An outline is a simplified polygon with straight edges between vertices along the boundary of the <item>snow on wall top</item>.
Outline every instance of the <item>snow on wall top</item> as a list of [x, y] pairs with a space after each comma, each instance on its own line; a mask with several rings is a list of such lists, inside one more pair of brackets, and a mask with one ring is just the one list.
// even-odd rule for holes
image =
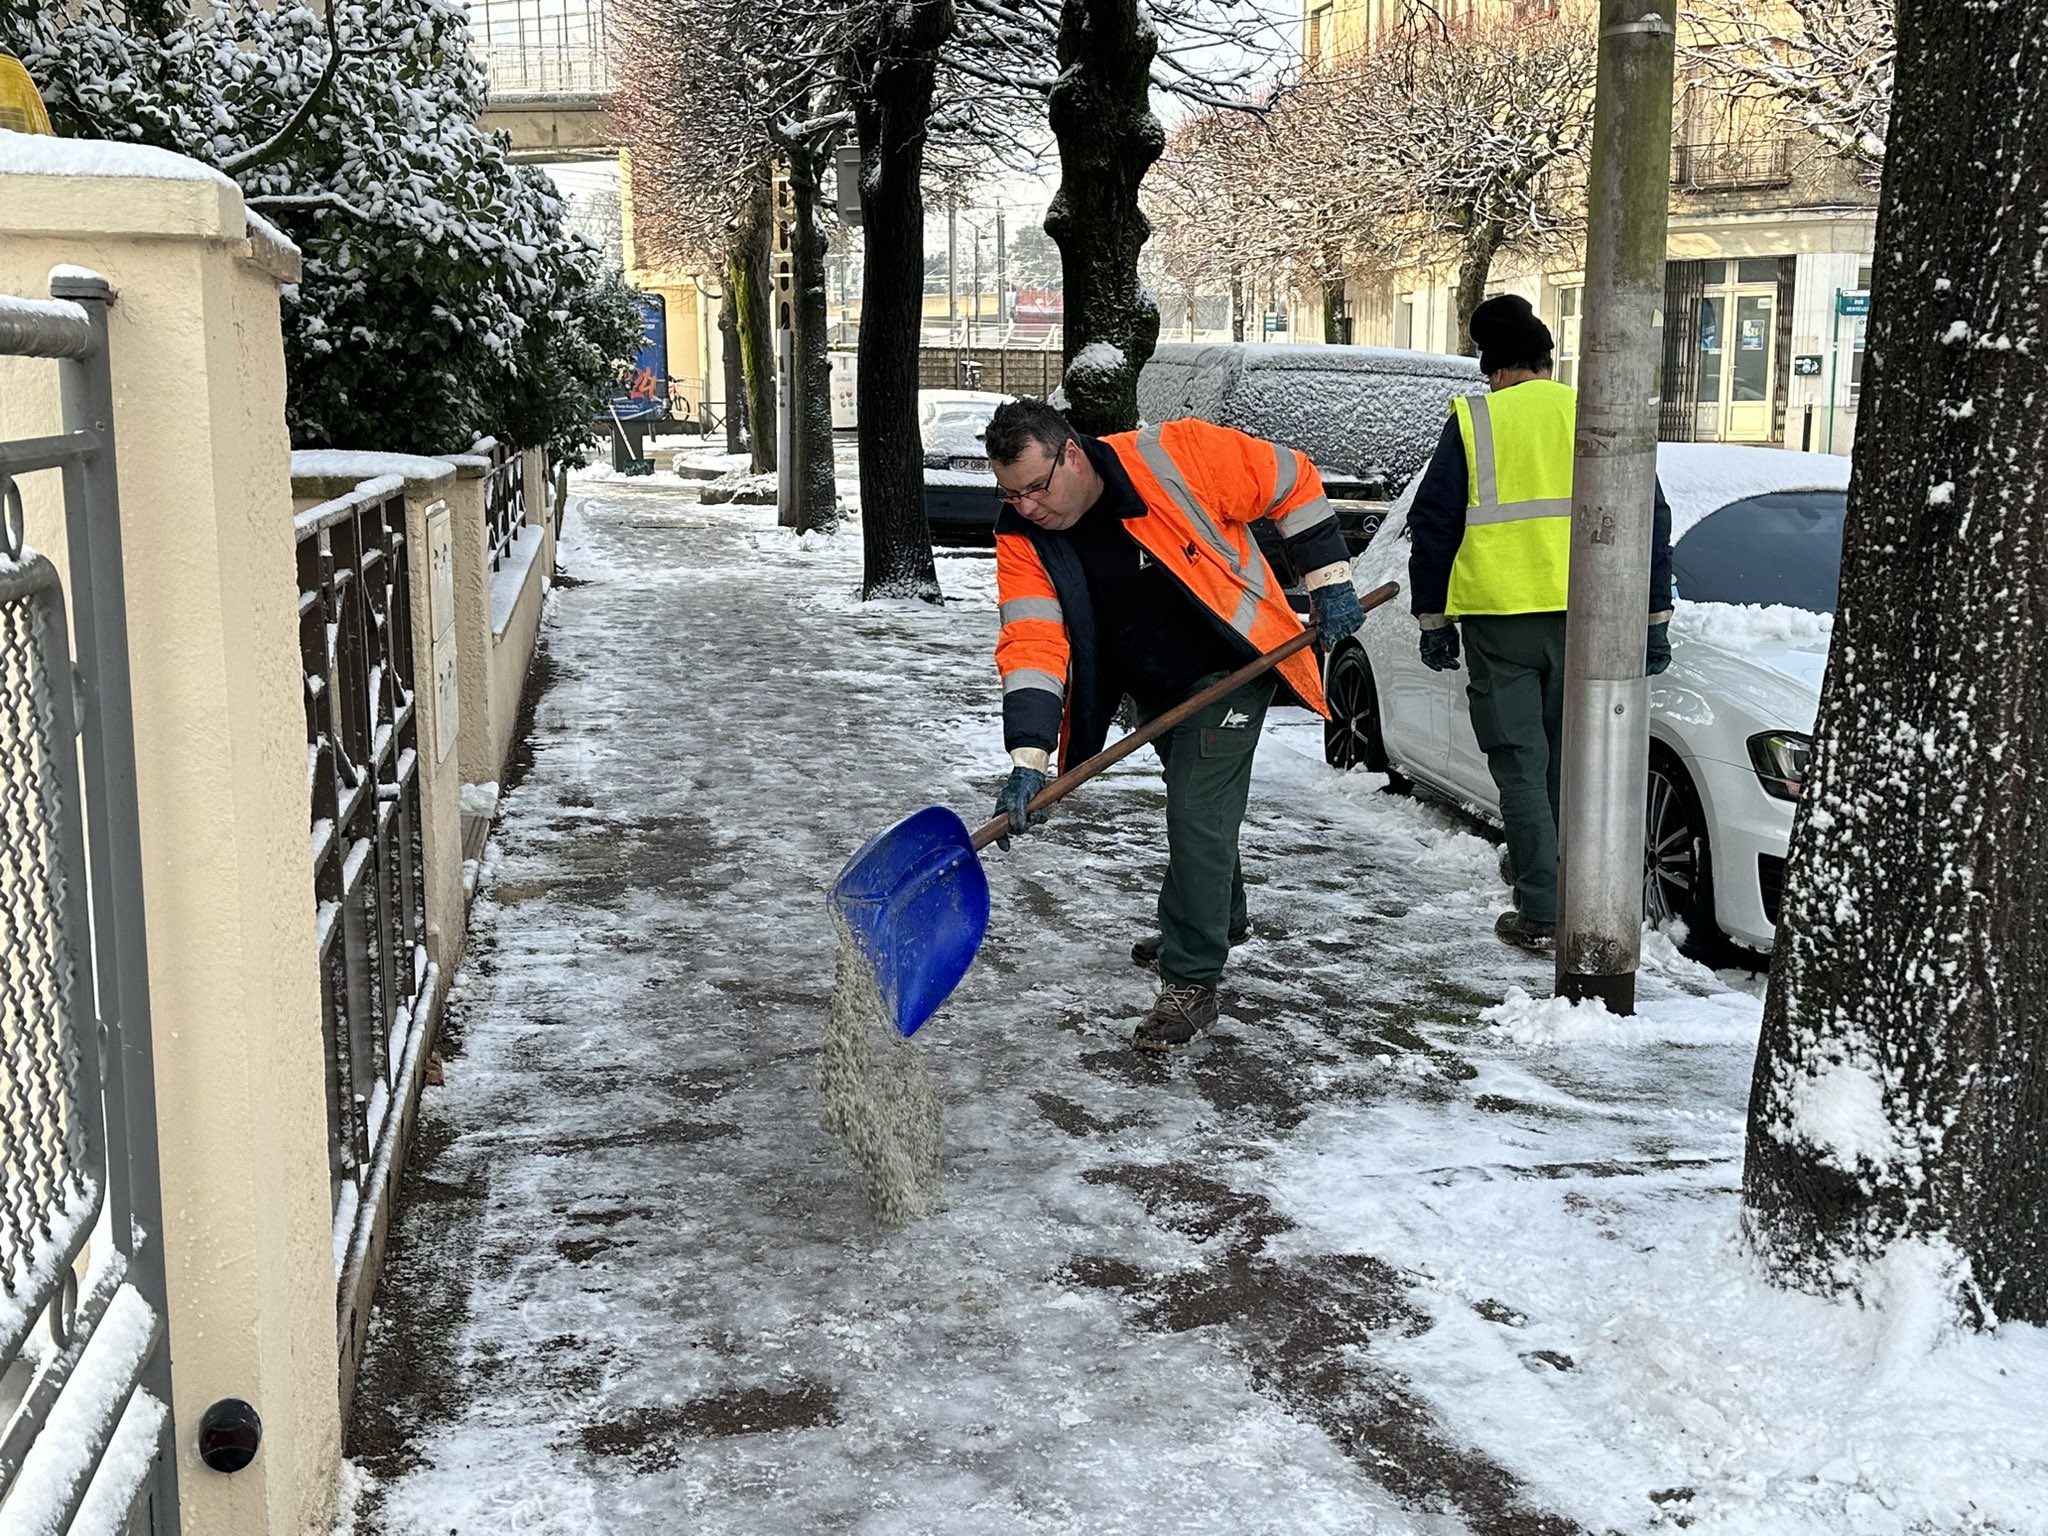
[[434, 480], [452, 476], [457, 469], [448, 459], [403, 454], [330, 449], [326, 450], [294, 450], [291, 456], [292, 478], [352, 479], [366, 481], [386, 476], [399, 476], [409, 479]]
[[1482, 392], [1485, 386], [1474, 359], [1388, 348], [1217, 343], [1160, 345], [1139, 378], [1139, 413], [1148, 422], [1195, 416], [1301, 449], [1320, 467], [1362, 476], [1376, 468], [1385, 470], [1395, 492], [1423, 467], [1436, 443], [1453, 396]]
[[153, 146], [24, 134], [0, 129], [0, 175], [38, 175], [84, 177], [120, 177], [159, 180], [212, 182], [241, 194], [238, 185], [223, 173], [196, 160]]

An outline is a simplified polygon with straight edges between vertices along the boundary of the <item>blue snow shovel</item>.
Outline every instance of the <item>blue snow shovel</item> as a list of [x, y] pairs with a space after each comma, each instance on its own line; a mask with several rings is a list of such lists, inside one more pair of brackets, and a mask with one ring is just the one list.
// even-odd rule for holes
[[[971, 831], [953, 811], [931, 805], [871, 838], [846, 862], [833, 888], [832, 903], [861, 946], [901, 1036], [911, 1037], [945, 1001], [971, 966], [985, 934], [990, 910], [989, 883], [977, 853], [1011, 830], [1008, 815], [1000, 815]], [[1293, 637], [1049, 782], [1030, 803], [1030, 811], [1049, 807], [1088, 780], [1303, 649], [1316, 639], [1312, 627]], [[1361, 598], [1368, 612], [1398, 594], [1398, 585], [1389, 582]]]

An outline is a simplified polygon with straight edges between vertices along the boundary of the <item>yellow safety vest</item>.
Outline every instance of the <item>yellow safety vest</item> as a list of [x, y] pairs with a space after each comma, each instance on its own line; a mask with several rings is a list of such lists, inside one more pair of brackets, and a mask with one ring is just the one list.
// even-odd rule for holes
[[1450, 617], [1562, 611], [1567, 608], [1576, 393], [1570, 386], [1535, 378], [1486, 395], [1459, 397], [1452, 402], [1468, 466], [1466, 528], [1451, 574], [1446, 611]]

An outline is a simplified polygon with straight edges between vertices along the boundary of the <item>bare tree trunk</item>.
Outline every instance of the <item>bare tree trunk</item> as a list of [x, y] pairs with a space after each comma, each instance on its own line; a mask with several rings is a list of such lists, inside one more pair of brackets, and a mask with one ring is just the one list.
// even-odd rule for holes
[[799, 533], [834, 525], [837, 513], [831, 404], [826, 273], [828, 238], [822, 222], [821, 180], [830, 151], [810, 144], [786, 145], [794, 219], [790, 250], [793, 293], [793, 375], [791, 383], [791, 436], [794, 526]]
[[1462, 249], [1454, 299], [1458, 353], [1470, 356], [1474, 351], [1470, 330], [1471, 315], [1485, 299], [1492, 264], [1505, 240], [1505, 230], [1497, 219], [1477, 220]]
[[865, 255], [857, 389], [863, 548], [862, 598], [913, 596], [935, 601], [941, 597], [924, 506], [923, 453], [917, 415], [924, 265], [922, 172], [936, 73], [936, 50], [954, 30], [952, 0], [916, 0], [910, 5], [882, 9], [855, 50], [856, 118], [862, 153], [862, 196]]
[[1245, 341], [1245, 287], [1241, 273], [1233, 272], [1230, 282], [1230, 321], [1233, 341], [1239, 343]]
[[2048, 0], [1991, 6], [1954, 0], [1908, 0], [1898, 9], [1897, 100], [1880, 205], [1870, 336], [1833, 645], [1794, 839], [1749, 1111], [1744, 1201], [1748, 1238], [1782, 1280], [1821, 1291], [1855, 1288], [1861, 1268], [1903, 1242], [1920, 1241], [1966, 1265], [1961, 1301], [1977, 1318], [2048, 1319], [2048, 845], [2048, 708], [2048, 525], [2038, 496], [2048, 469], [2048, 277], [2048, 95]]
[[773, 239], [772, 193], [764, 175], [752, 191], [741, 230], [732, 289], [736, 300], [736, 316], [745, 381], [745, 400], [751, 472], [759, 475], [776, 472], [775, 364], [772, 315], [771, 258]]
[[738, 317], [739, 309], [738, 290], [743, 278], [743, 269], [738, 257], [728, 257], [718, 320], [721, 342], [726, 451], [730, 455], [746, 453], [746, 386]]
[[1158, 308], [1138, 278], [1138, 258], [1151, 227], [1138, 204], [1139, 183], [1164, 150], [1164, 131], [1149, 107], [1149, 75], [1157, 40], [1137, 0], [1063, 0], [1057, 56], [1061, 72], [1049, 98], [1049, 119], [1060, 149], [1062, 182], [1044, 225], [1061, 250], [1065, 286], [1064, 381], [1070, 421], [1081, 431], [1098, 435], [1137, 426], [1137, 375], [1158, 341]]

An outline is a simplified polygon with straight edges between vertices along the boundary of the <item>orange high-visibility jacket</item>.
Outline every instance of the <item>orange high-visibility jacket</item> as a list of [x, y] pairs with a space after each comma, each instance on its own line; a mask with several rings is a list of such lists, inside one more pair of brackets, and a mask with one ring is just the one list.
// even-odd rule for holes
[[[1316, 471], [1303, 453], [1202, 421], [1185, 419], [1102, 438], [1123, 467], [1146, 510], [1125, 524], [1134, 539], [1238, 640], [1247, 659], [1285, 642], [1303, 627], [1255, 541], [1249, 523], [1273, 517], [1299, 570], [1311, 572], [1347, 558], [1342, 536]], [[1101, 748], [1117, 703], [1097, 687], [1094, 626], [1079, 563], [1060, 534], [1046, 532], [1006, 508], [996, 532], [1000, 629], [995, 658], [1003, 681], [1006, 748], [1060, 746], [1062, 767], [1070, 767]], [[1327, 715], [1316, 659], [1304, 651], [1280, 665], [1281, 680], [1303, 704]]]

